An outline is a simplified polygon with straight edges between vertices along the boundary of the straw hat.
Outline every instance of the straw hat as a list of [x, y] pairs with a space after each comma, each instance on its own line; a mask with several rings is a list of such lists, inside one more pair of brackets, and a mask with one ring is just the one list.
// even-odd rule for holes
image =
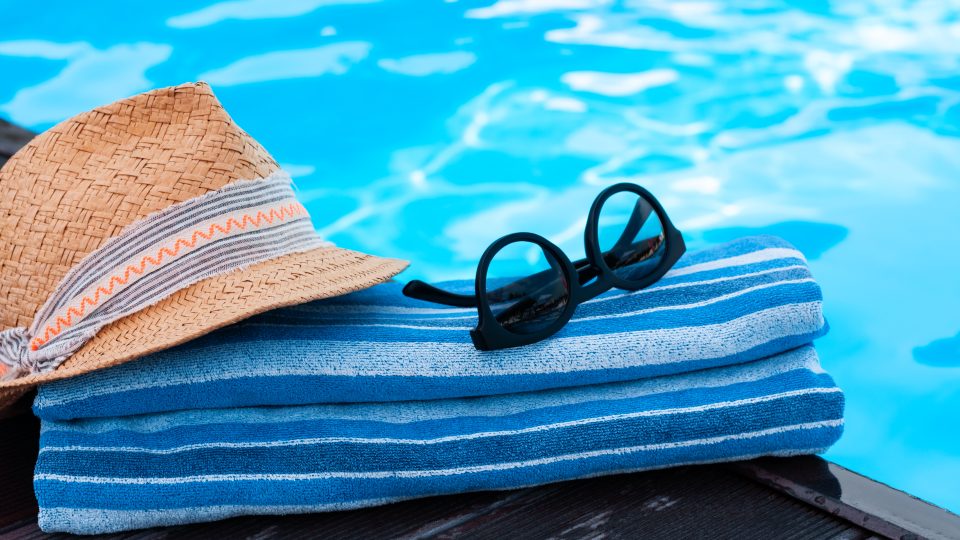
[[[35, 316], [71, 269], [134, 222], [176, 204], [200, 197], [242, 180], [266, 178], [280, 169], [275, 160], [228, 116], [205, 82], [155, 90], [86, 112], [53, 127], [26, 145], [0, 169], [0, 331], [31, 325]], [[198, 281], [141, 310], [106, 325], [54, 369], [43, 373], [29, 373], [0, 383], [0, 409], [39, 383], [70, 377], [133, 360], [141, 356], [191, 340], [210, 331], [270, 309], [348, 293], [388, 280], [407, 266], [405, 261], [381, 258], [331, 246], [324, 246], [297, 253], [290, 253]]]

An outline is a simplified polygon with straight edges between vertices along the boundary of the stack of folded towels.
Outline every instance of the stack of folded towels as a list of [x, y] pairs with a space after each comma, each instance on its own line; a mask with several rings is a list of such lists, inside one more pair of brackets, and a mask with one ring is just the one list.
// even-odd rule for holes
[[[438, 307], [402, 297], [399, 284], [389, 283], [350, 295], [269, 312], [142, 360], [42, 386], [34, 410], [42, 420], [41, 448], [34, 478], [43, 530], [93, 533], [212, 520], [246, 514], [277, 514], [348, 509], [437, 494], [511, 488], [591, 476], [688, 464], [823, 452], [842, 434], [843, 394], [820, 366], [810, 341], [826, 333], [820, 291], [799, 251], [773, 237], [753, 237], [685, 256], [658, 284], [638, 292], [612, 291], [581, 306], [567, 326], [554, 337], [534, 345], [491, 352], [475, 351], [466, 331], [475, 323], [475, 310]], [[472, 289], [472, 283], [444, 284], [445, 288]]]

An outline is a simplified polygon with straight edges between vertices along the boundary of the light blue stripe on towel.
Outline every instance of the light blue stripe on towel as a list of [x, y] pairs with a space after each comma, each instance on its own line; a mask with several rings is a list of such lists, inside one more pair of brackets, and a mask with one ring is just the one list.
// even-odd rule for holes
[[[656, 286], [634, 293], [613, 291], [579, 307], [572, 321], [553, 338], [527, 347], [489, 352], [475, 351], [466, 332], [476, 320], [473, 310], [443, 307], [402, 297], [399, 284], [390, 283], [346, 296], [268, 312], [170, 350], [113, 368], [42, 386], [34, 410], [44, 420], [129, 415], [185, 409], [348, 402], [422, 400], [500, 394], [633, 380], [751, 361], [805, 344], [826, 332], [819, 286], [813, 281], [802, 255], [785, 241], [772, 237], [752, 237], [687, 256]], [[462, 290], [472, 288], [472, 282], [448, 285]]]
[[835, 442], [842, 431], [843, 395], [819, 366], [813, 347], [806, 346], [759, 361], [658, 378], [517, 394], [425, 401], [179, 411], [139, 416], [44, 422], [35, 479], [43, 530], [94, 533], [208, 520], [247, 514], [271, 514], [352, 508], [429, 495], [488, 489], [503, 489], [602, 474], [767, 455], [789, 455], [822, 451]]

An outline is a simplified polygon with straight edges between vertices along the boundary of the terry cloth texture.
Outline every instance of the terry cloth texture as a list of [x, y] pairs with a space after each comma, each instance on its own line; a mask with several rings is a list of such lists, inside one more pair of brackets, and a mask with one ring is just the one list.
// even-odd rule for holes
[[41, 529], [49, 532], [98, 533], [211, 520], [250, 514], [281, 514], [354, 508], [425, 496], [477, 490], [503, 489], [619, 472], [774, 455], [820, 453], [837, 440], [842, 430], [843, 394], [820, 368], [813, 347], [806, 346], [759, 361], [670, 376], [527, 393], [430, 401], [310, 405], [185, 411], [126, 417], [44, 422], [35, 479]]
[[[578, 307], [573, 319], [555, 337], [526, 347], [486, 352], [476, 351], [467, 334], [476, 322], [476, 310], [444, 307], [402, 297], [399, 284], [389, 283], [349, 295], [272, 311], [134, 362], [41, 386], [35, 405], [36, 414], [46, 420], [119, 416], [176, 410], [248, 406], [440, 399], [501, 394], [642, 379], [752, 361], [806, 344], [826, 333], [820, 288], [812, 278], [802, 254], [782, 239], [761, 235], [685, 256], [657, 285], [638, 292], [611, 291]], [[454, 290], [472, 290], [472, 281], [443, 285]]]

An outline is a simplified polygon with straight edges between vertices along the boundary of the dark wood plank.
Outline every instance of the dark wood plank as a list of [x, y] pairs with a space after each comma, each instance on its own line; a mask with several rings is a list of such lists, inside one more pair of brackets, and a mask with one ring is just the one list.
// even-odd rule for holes
[[37, 512], [37, 505], [33, 494], [32, 473], [38, 451], [39, 433], [39, 421], [31, 415], [23, 414], [0, 421], [0, 526], [25, 519], [33, 519]]
[[767, 458], [733, 464], [729, 468], [747, 477], [831, 514], [838, 516], [881, 535], [894, 538], [910, 538], [919, 537], [960, 539], [960, 516], [903, 492], [815, 456], [803, 456], [789, 459]]
[[436, 538], [600, 538], [627, 538], [650, 537], [676, 538], [866, 538], [871, 535], [862, 528], [824, 514], [800, 501], [792, 500], [719, 466], [699, 466], [613, 476], [549, 485], [528, 492], [480, 519], [471, 520], [437, 534]]
[[34, 137], [34, 133], [1, 119], [0, 120], [0, 166], [21, 147]]

